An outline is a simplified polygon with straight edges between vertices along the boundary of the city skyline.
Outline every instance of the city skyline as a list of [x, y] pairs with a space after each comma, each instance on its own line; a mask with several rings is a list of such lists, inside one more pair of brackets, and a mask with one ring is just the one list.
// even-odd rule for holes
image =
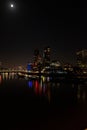
[[[86, 16], [87, 14], [87, 10], [85, 7], [86, 4], [85, 1], [75, 3], [71, 1], [61, 2], [57, 4], [55, 0], [54, 1], [49, 3], [49, 1], [39, 1], [35, 2], [34, 0], [30, 2], [31, 1], [23, 0], [15, 1], [10, 0], [9, 2], [5, 0], [1, 0], [0, 3], [0, 26], [1, 24], [0, 33], [0, 61], [3, 63], [10, 65], [19, 65], [21, 64], [26, 65], [27, 62], [32, 60], [33, 55], [33, 51], [37, 48], [42, 51], [43, 50], [45, 46], [49, 45], [51, 47], [52, 51], [52, 59], [56, 59], [60, 61], [61, 62], [69, 62], [74, 64], [76, 59], [75, 60], [76, 52], [79, 50], [86, 49], [87, 47], [87, 43], [86, 45], [87, 39], [86, 37], [87, 33], [87, 24], [86, 26], [87, 20]], [[10, 7], [11, 2], [14, 6], [14, 8], [10, 8]]]

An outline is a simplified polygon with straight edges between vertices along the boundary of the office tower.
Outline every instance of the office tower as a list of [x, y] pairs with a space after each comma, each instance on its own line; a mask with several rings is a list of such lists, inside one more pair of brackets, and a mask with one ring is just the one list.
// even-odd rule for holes
[[45, 47], [44, 51], [43, 52], [43, 65], [45, 66], [49, 66], [50, 65], [50, 61], [51, 49], [50, 47]]
[[40, 53], [38, 49], [35, 49], [34, 52], [34, 67], [35, 69], [39, 69], [39, 68], [42, 63], [42, 59]]
[[78, 67], [83, 68], [87, 68], [87, 50], [83, 50], [76, 52], [77, 58], [77, 63]]

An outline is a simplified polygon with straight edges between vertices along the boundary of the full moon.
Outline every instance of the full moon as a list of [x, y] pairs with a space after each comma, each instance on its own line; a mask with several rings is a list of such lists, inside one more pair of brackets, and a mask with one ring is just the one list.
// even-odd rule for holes
[[11, 4], [11, 8], [15, 7], [13, 6], [15, 5]]

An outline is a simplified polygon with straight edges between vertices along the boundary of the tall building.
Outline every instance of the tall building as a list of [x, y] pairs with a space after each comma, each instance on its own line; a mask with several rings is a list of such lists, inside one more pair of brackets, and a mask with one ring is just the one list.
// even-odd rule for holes
[[82, 50], [80, 51], [79, 51], [76, 53], [77, 57], [77, 63], [78, 67], [83, 68], [87, 68], [87, 50]]
[[38, 68], [42, 63], [42, 59], [40, 53], [38, 49], [35, 49], [34, 52], [34, 68], [38, 69]]
[[50, 47], [45, 47], [43, 54], [43, 64], [44, 66], [48, 66], [50, 63], [50, 61], [51, 49]]
[[2, 62], [0, 60], [0, 70], [2, 67]]

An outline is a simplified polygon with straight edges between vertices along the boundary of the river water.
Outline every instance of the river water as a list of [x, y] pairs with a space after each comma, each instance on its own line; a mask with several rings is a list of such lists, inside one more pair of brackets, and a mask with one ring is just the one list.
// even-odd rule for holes
[[35, 79], [31, 79], [17, 78], [14, 73], [8, 74], [4, 73], [0, 75], [0, 123], [0, 127], [4, 128], [5, 127], [10, 130], [35, 130], [33, 129], [42, 130], [85, 130], [87, 127], [87, 83], [81, 83], [65, 82], [61, 82], [53, 81], [48, 77], [42, 77]]

